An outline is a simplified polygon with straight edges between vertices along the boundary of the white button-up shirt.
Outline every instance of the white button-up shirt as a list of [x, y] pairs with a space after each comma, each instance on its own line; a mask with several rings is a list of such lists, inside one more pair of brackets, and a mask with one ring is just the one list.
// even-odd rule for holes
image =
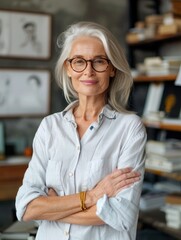
[[47, 195], [47, 188], [53, 188], [61, 196], [78, 193], [78, 192], [92, 189], [103, 178], [117, 168], [133, 167], [133, 169], [141, 172], [142, 176], [141, 180], [135, 183], [130, 187], [119, 192], [116, 197], [108, 198], [105, 194], [97, 203], [97, 209], [96, 213], [105, 223], [104, 225], [94, 226], [86, 226], [43, 220], [40, 223], [36, 239], [39, 240], [120, 240], [133, 240], [136, 236], [136, 231], [139, 208], [139, 202], [144, 172], [145, 157], [144, 152], [146, 137], [145, 129], [139, 117], [134, 114], [119, 113], [111, 109], [110, 105], [106, 105], [101, 112], [97, 121], [91, 124], [81, 139], [79, 138], [76, 127], [77, 127], [72, 111], [73, 106], [78, 103], [73, 102], [64, 111], [45, 117], [42, 121], [36, 133], [33, 143], [33, 155], [24, 177], [23, 183], [18, 192], [16, 199], [17, 218], [21, 221], [27, 205], [32, 200], [43, 195]]

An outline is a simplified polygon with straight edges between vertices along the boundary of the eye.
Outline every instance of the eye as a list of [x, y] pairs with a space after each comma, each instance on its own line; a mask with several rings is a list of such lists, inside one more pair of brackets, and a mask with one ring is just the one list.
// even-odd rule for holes
[[72, 62], [72, 63], [77, 65], [81, 65], [85, 64], [85, 60], [81, 58], [75, 58]]
[[102, 65], [107, 64], [107, 61], [106, 60], [102, 58], [97, 58], [99, 59], [96, 59], [93, 61], [95, 65], [96, 64]]

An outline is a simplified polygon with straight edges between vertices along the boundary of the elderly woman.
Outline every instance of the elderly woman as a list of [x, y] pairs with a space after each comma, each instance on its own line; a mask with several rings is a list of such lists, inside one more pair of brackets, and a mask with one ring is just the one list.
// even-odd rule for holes
[[133, 82], [130, 73], [128, 65], [119, 43], [109, 31], [99, 24], [88, 22], [80, 22], [69, 27], [58, 39], [61, 53], [56, 66], [56, 78], [59, 85], [63, 90], [66, 99], [70, 103], [66, 109], [61, 112], [53, 114], [44, 118], [38, 129], [33, 142], [33, 155], [24, 177], [23, 183], [18, 192], [16, 200], [17, 215], [18, 219], [26, 221], [39, 220], [39, 227], [36, 240], [115, 240], [119, 239], [126, 240], [135, 239], [140, 197], [144, 171], [144, 151], [146, 139], [145, 129], [139, 117], [133, 113], [126, 110], [127, 103]]

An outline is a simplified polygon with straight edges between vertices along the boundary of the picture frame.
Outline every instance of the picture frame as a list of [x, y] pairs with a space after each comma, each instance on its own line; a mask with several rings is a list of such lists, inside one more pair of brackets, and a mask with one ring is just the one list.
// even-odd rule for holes
[[10, 10], [4, 10], [0, 9], [0, 57], [11, 58], [35, 59], [40, 60], [46, 60], [50, 59], [51, 55], [51, 51], [52, 21], [52, 14], [43, 13], [18, 11]]
[[44, 116], [49, 114], [50, 110], [51, 81], [51, 75], [50, 70], [46, 69], [20, 69], [0, 68], [0, 118], [11, 117], [39, 117]]

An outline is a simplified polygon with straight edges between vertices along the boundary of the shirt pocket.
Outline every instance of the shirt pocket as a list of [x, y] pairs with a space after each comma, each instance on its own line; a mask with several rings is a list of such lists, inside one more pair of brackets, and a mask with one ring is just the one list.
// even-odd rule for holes
[[101, 180], [110, 173], [116, 168], [115, 162], [113, 158], [101, 158], [97, 156], [95, 156], [89, 163], [89, 175], [88, 188], [91, 189]]
[[49, 160], [46, 172], [46, 182], [47, 188], [52, 188], [56, 191], [58, 195], [64, 195], [63, 186], [61, 179], [61, 175], [62, 163], [61, 161], [57, 161]]

